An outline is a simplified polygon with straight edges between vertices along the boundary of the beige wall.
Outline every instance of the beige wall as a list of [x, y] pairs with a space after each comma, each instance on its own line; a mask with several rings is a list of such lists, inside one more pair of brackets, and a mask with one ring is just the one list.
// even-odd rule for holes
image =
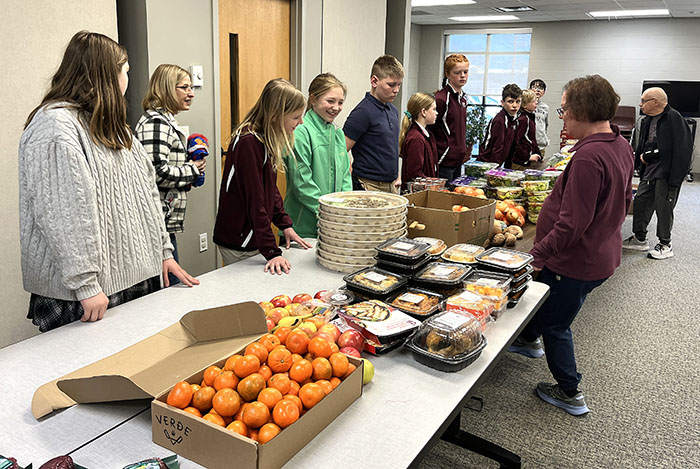
[[0, 116], [0, 157], [6, 172], [0, 204], [0, 237], [3, 241], [0, 245], [0, 257], [2, 261], [0, 291], [0, 347], [19, 341], [39, 331], [26, 317], [29, 296], [22, 288], [20, 260], [18, 207], [17, 149], [24, 121], [31, 110], [38, 104], [46, 91], [51, 77], [57, 68], [66, 45], [74, 33], [82, 29], [103, 33], [117, 39], [116, 9], [114, 0], [56, 0], [49, 2], [37, 0], [3, 0], [3, 24], [0, 30], [0, 61], [3, 65], [3, 85], [0, 89], [4, 109]]

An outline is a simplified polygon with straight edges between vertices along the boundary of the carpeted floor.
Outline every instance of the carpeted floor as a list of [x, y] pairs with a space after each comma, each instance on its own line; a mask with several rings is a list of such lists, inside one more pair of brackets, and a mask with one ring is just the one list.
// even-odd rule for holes
[[[660, 261], [646, 258], [646, 253], [625, 250], [620, 268], [607, 282], [590, 294], [573, 326], [578, 366], [583, 378], [580, 387], [592, 412], [585, 416], [574, 417], [540, 400], [533, 391], [537, 381], [552, 381], [544, 358], [530, 359], [508, 352], [474, 394], [485, 400], [482, 412], [465, 409], [462, 414], [462, 428], [492, 441], [520, 455], [526, 469], [541, 468], [700, 468], [700, 234], [700, 182], [684, 183], [676, 210], [672, 245], [676, 257]], [[445, 468], [498, 468], [498, 463], [440, 441], [420, 464], [422, 469]], [[623, 237], [630, 236], [632, 219], [629, 215], [623, 226]], [[654, 217], [649, 228], [651, 246], [656, 243]]]

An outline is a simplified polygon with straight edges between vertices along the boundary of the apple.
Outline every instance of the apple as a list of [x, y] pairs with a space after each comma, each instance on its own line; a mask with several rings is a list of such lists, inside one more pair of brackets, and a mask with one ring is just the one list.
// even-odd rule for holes
[[338, 338], [340, 337], [341, 333], [337, 326], [333, 324], [327, 323], [318, 328], [319, 332], [328, 332], [333, 338], [333, 342], [337, 342]]
[[298, 328], [303, 331], [307, 333], [311, 339], [316, 333], [317, 331], [316, 325], [309, 321], [305, 321], [300, 324]]
[[291, 298], [287, 295], [278, 295], [274, 297], [269, 301], [276, 307], [284, 307], [292, 303], [292, 302]]
[[365, 385], [369, 383], [373, 378], [375, 373], [375, 369], [373, 365], [369, 360], [362, 358], [364, 364], [363, 369], [363, 384]]
[[352, 356], [357, 358], [361, 358], [361, 353], [356, 348], [348, 346], [341, 348], [339, 351], [349, 356]]
[[295, 311], [299, 304], [295, 302], [294, 302], [290, 304], [284, 307], [284, 308], [288, 310], [290, 314], [290, 316], [296, 316]]
[[317, 292], [316, 292], [313, 298], [316, 299], [321, 299], [330, 292], [327, 290], [321, 290]]
[[262, 301], [258, 303], [262, 309], [266, 312], [274, 308], [275, 306], [270, 302], [266, 301]]
[[319, 337], [323, 338], [329, 342], [330, 343], [335, 343], [335, 339], [334, 338], [331, 334], [327, 332], [323, 332], [319, 330], [314, 336], [314, 338]]
[[296, 295], [295, 295], [293, 299], [292, 300], [293, 303], [302, 303], [306, 301], [308, 301], [312, 299], [311, 295], [307, 293], [301, 293]]
[[275, 321], [272, 319], [268, 317], [267, 319], [266, 317], [267, 329], [269, 331], [271, 331], [276, 325]]
[[326, 319], [323, 317], [318, 316], [314, 316], [310, 318], [307, 320], [311, 322], [316, 326], [316, 330], [320, 330], [326, 323], [327, 325]]
[[361, 333], [353, 329], [349, 329], [342, 333], [339, 337], [337, 341], [338, 345], [341, 349], [345, 347], [352, 347], [358, 350], [363, 350], [364, 346], [365, 340]]
[[284, 317], [288, 317], [290, 312], [285, 309], [286, 308], [276, 307], [266, 313], [266, 316], [271, 319], [277, 323]]

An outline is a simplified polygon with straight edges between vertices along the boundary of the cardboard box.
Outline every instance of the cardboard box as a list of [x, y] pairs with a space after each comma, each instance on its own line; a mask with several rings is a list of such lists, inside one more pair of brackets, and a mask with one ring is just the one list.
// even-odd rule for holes
[[[409, 226], [414, 220], [426, 226], [424, 230], [409, 228], [408, 235], [411, 239], [420, 236], [434, 237], [441, 239], [446, 243], [448, 247], [458, 243], [466, 243], [478, 245], [483, 245], [492, 230], [496, 204], [494, 200], [475, 198], [461, 194], [435, 191], [422, 191], [404, 196], [409, 200], [407, 219]], [[451, 210], [452, 205], [461, 205], [471, 208], [467, 211], [458, 213]]]
[[357, 369], [324, 399], [271, 441], [263, 445], [166, 404], [167, 394], [177, 381], [201, 382], [205, 368], [213, 364], [222, 366], [230, 355], [244, 350], [246, 346], [267, 332], [264, 313], [256, 302], [246, 302], [205, 310], [193, 311], [183, 316], [181, 320], [158, 333], [119, 352], [38, 388], [32, 400], [32, 412], [37, 419], [55, 410], [79, 403], [104, 402], [155, 397], [151, 404], [153, 441], [184, 457], [208, 467], [226, 467], [273, 468], [282, 466], [362, 394], [362, 361], [349, 357]]

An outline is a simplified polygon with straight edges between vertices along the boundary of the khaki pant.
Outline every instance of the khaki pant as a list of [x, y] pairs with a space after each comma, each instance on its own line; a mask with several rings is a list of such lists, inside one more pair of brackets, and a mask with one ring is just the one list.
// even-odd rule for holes
[[359, 190], [358, 185], [363, 189], [367, 191], [373, 191], [386, 192], [395, 194], [399, 194], [399, 187], [395, 186], [393, 181], [389, 182], [376, 181], [364, 178], [353, 176], [353, 190]]
[[259, 250], [251, 251], [239, 251], [218, 246], [217, 247], [222, 257], [224, 266], [236, 263], [259, 254]]

